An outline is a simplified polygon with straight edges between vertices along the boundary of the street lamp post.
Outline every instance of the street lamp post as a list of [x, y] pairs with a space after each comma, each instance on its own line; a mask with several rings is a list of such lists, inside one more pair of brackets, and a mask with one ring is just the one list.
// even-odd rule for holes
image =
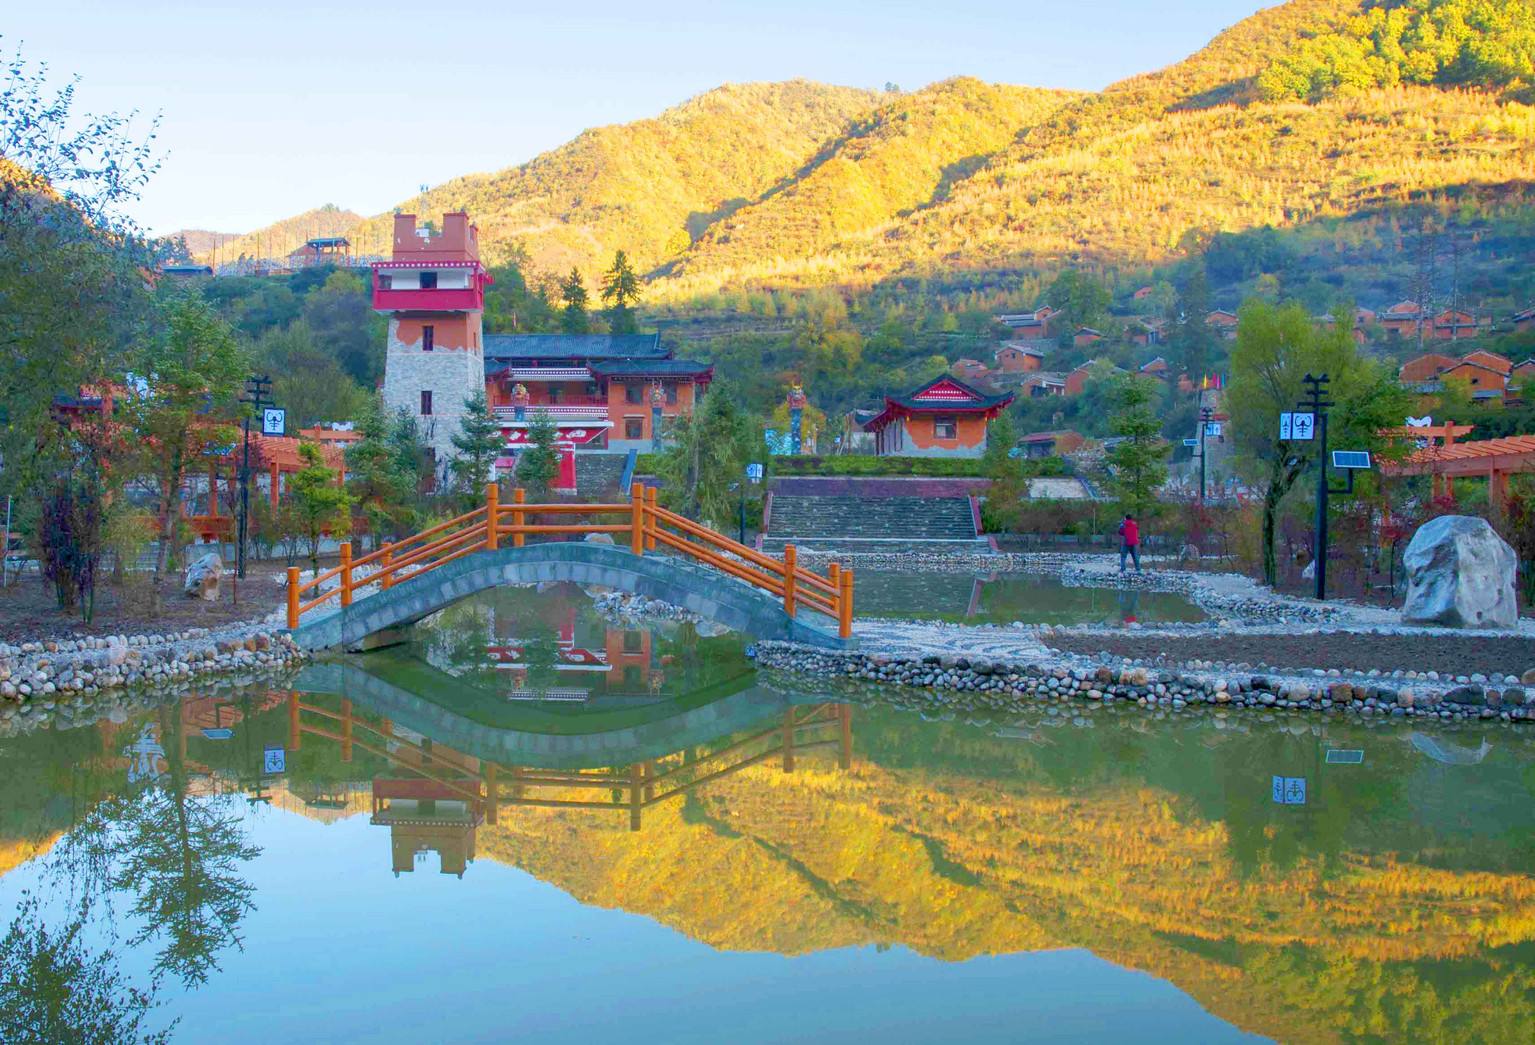
[[1200, 463], [1200, 481], [1199, 498], [1202, 504], [1206, 499], [1206, 440], [1209, 424], [1213, 416], [1213, 408], [1203, 406], [1200, 410], [1199, 457]]
[[1329, 493], [1327, 443], [1327, 408], [1335, 404], [1325, 398], [1330, 377], [1326, 374], [1317, 376], [1307, 373], [1301, 381], [1306, 387], [1305, 398], [1298, 404], [1298, 409], [1313, 413], [1318, 450], [1315, 532], [1315, 598], [1325, 601], [1328, 533], [1328, 497]]
[[250, 473], [250, 440], [251, 415], [260, 413], [265, 406], [274, 405], [267, 396], [271, 388], [271, 379], [264, 375], [253, 375], [247, 380], [245, 392], [240, 401], [250, 406], [250, 410], [244, 419], [242, 462], [240, 472], [240, 499], [237, 538], [237, 578], [244, 579], [246, 575], [246, 547], [248, 531]]
[[746, 466], [744, 480], [737, 484], [740, 491], [738, 535], [738, 543], [745, 545], [745, 523], [746, 519], [745, 498], [745, 491], [748, 484], [755, 485], [760, 482], [763, 474], [762, 464], [753, 462]]

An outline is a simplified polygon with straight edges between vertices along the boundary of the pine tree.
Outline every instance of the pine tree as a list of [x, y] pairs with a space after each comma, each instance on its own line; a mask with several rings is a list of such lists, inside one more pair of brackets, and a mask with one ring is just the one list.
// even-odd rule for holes
[[460, 423], [460, 431], [453, 435], [451, 441], [458, 454], [450, 464], [451, 471], [460, 490], [470, 504], [477, 501], [490, 479], [495, 460], [501, 455], [505, 444], [497, 421], [490, 408], [484, 390], [476, 390], [465, 402], [465, 412]]
[[640, 281], [630, 264], [625, 251], [619, 250], [615, 254], [611, 267], [603, 275], [601, 296], [607, 306], [611, 332], [618, 334], [631, 334], [637, 332], [638, 326], [633, 306], [638, 302], [640, 295]]
[[539, 502], [546, 494], [559, 469], [556, 446], [557, 428], [553, 419], [547, 411], [539, 409], [531, 415], [528, 431], [528, 445], [517, 462], [516, 475], [517, 483], [525, 489], [530, 500]]
[[1141, 516], [1155, 504], [1157, 492], [1167, 479], [1166, 459], [1171, 448], [1160, 436], [1162, 423], [1152, 406], [1153, 391], [1150, 381], [1126, 375], [1116, 382], [1111, 395], [1117, 409], [1110, 419], [1111, 430], [1122, 439], [1105, 454], [1111, 470], [1111, 485], [1126, 511]]
[[308, 544], [312, 573], [317, 576], [319, 572], [318, 560], [321, 541], [328, 530], [340, 540], [349, 539], [353, 499], [347, 490], [336, 483], [336, 473], [325, 465], [319, 447], [308, 442], [299, 444], [299, 454], [304, 467], [290, 478], [288, 507], [296, 528]]
[[579, 270], [573, 267], [567, 279], [561, 284], [560, 291], [563, 307], [561, 313], [561, 329], [568, 334], [581, 334], [588, 333], [590, 329], [590, 321], [588, 313], [588, 294]]
[[360, 506], [376, 548], [385, 534], [399, 534], [409, 527], [417, 477], [413, 464], [407, 465], [392, 443], [385, 415], [374, 402], [363, 414], [359, 428], [362, 438], [346, 450], [346, 460], [349, 477], [348, 488]]

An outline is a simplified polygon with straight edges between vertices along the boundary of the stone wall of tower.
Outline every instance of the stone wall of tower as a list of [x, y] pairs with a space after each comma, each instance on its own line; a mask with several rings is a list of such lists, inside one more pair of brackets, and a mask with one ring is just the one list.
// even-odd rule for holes
[[[467, 315], [473, 336], [470, 348], [438, 348], [424, 352], [419, 333], [419, 323], [406, 323], [407, 331], [417, 338], [412, 342], [401, 341], [401, 317], [391, 314], [389, 321], [384, 389], [384, 405], [392, 418], [401, 408], [416, 420], [425, 443], [435, 451], [440, 471], [456, 453], [452, 439], [460, 430], [466, 400], [476, 392], [484, 390], [484, 367], [480, 333], [481, 319], [479, 312]], [[432, 415], [423, 416], [421, 411], [423, 390], [432, 392]]]

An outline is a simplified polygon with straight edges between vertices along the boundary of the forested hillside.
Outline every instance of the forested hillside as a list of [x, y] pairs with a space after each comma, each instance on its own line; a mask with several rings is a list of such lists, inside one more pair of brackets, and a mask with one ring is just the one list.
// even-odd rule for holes
[[685, 280], [667, 293], [706, 291], [723, 281], [782, 285], [836, 278], [863, 283], [901, 273], [952, 275], [958, 270], [1043, 270], [1082, 263], [1103, 267], [1148, 267], [1182, 252], [1186, 236], [1272, 225], [1284, 226], [1370, 207], [1427, 200], [1463, 207], [1525, 194], [1535, 164], [1535, 110], [1500, 92], [1407, 84], [1335, 94], [1312, 104], [1263, 100], [1258, 81], [1277, 56], [1369, 5], [1347, 0], [1298, 0], [1251, 17], [1184, 62], [1062, 106], [952, 188], [948, 196], [879, 234], [848, 237], [820, 254], [784, 262], [719, 253], [705, 240], [687, 259]]
[[812, 268], [824, 251], [848, 237], [874, 234], [935, 203], [1021, 133], [1079, 95], [1067, 92], [988, 84], [969, 78], [956, 78], [895, 98], [858, 122], [793, 183], [713, 225], [684, 258], [677, 272], [687, 273], [694, 264], [705, 267], [762, 265]]
[[[685, 252], [695, 237], [726, 212], [794, 181], [823, 145], [876, 103], [872, 92], [797, 81], [783, 83], [726, 85], [692, 99], [651, 119], [585, 131], [571, 142], [516, 168], [455, 179], [426, 193], [424, 206], [428, 215], [463, 207], [475, 217], [491, 261], [524, 256], [537, 270], [562, 273], [577, 264], [590, 275], [622, 248], [642, 270], [649, 270]], [[383, 216], [362, 227], [364, 241], [382, 228]]]

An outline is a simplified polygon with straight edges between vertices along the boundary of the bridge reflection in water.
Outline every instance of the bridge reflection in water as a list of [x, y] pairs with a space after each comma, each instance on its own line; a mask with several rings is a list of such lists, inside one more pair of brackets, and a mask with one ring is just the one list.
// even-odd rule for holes
[[852, 708], [848, 704], [830, 703], [787, 707], [771, 726], [725, 737], [726, 745], [691, 744], [665, 755], [616, 764], [575, 769], [525, 764], [505, 764], [459, 751], [387, 719], [359, 714], [352, 700], [342, 697], [338, 711], [308, 701], [297, 691], [287, 694], [289, 752], [302, 753], [307, 737], [337, 744], [341, 763], [351, 763], [358, 749], [384, 761], [388, 768], [371, 780], [372, 824], [390, 827], [394, 873], [412, 871], [420, 854], [438, 852], [443, 873], [461, 876], [475, 856], [476, 830], [483, 824], [496, 825], [501, 811], [509, 807], [592, 810], [626, 814], [630, 831], [641, 831], [645, 810], [760, 764], [777, 764], [783, 773], [793, 773], [800, 758], [834, 754], [838, 769], [849, 769], [852, 761]]

